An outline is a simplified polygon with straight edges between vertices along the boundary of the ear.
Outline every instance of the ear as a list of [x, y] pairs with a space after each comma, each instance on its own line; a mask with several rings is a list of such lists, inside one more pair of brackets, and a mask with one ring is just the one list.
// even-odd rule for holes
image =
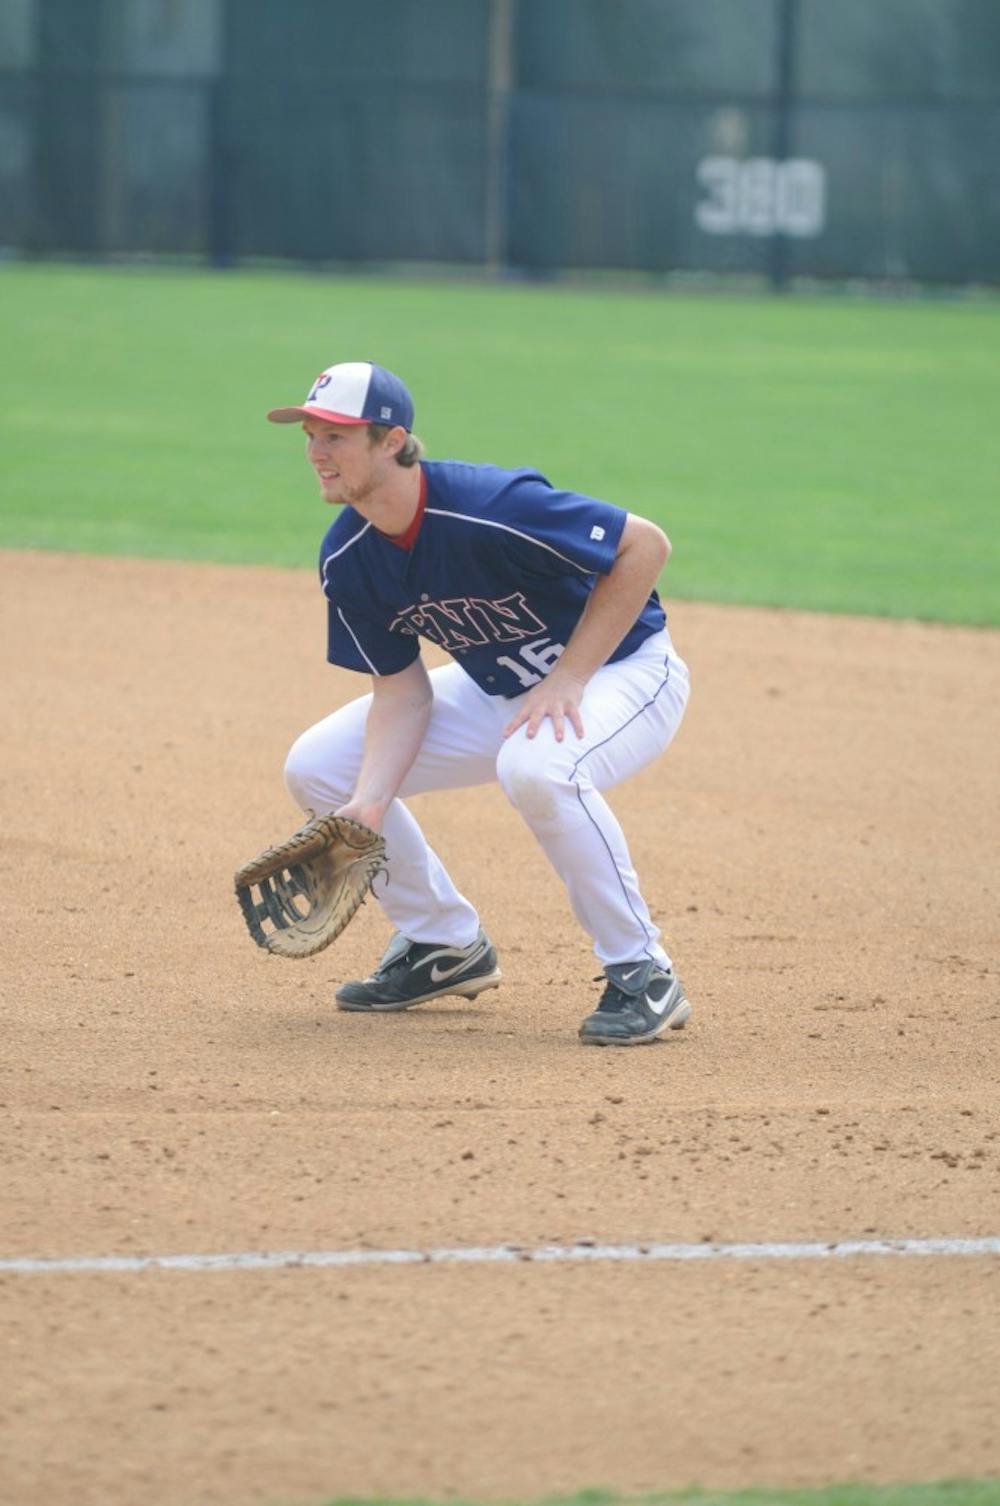
[[407, 438], [407, 430], [398, 425], [391, 428], [386, 435], [383, 443], [387, 453], [393, 456], [397, 455], [405, 445]]

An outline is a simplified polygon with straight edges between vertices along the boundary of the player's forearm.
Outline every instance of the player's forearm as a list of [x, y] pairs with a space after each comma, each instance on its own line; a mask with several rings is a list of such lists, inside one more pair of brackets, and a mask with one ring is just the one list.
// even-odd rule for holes
[[636, 621], [670, 554], [670, 543], [660, 529], [644, 520], [630, 516], [617, 557], [610, 572], [597, 581], [582, 615], [559, 661], [559, 670], [585, 681], [606, 662]]
[[347, 809], [376, 829], [380, 829], [385, 812], [413, 764], [421, 747], [431, 715], [434, 694], [422, 665], [420, 675], [408, 675], [406, 684], [393, 686], [388, 682], [376, 682], [373, 702], [367, 717], [364, 754], [354, 793]]

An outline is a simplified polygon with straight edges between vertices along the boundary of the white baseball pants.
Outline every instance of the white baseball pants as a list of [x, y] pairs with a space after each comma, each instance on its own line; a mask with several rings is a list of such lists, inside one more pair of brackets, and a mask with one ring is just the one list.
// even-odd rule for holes
[[[486, 695], [456, 662], [431, 671], [434, 699], [430, 723], [421, 749], [401, 788], [400, 797], [497, 781], [536, 837], [565, 886], [575, 916], [591, 937], [601, 966], [650, 958], [665, 966], [669, 960], [641, 894], [620, 824], [601, 794], [644, 767], [668, 746], [681, 722], [689, 694], [689, 674], [665, 630], [648, 638], [632, 656], [599, 670], [588, 683], [579, 709], [586, 733], [581, 740], [567, 723], [564, 742], [557, 742], [549, 719], [530, 740], [523, 726], [505, 740], [502, 729], [516, 713], [520, 700]], [[412, 941], [467, 946], [476, 936], [480, 920], [473, 905], [459, 893], [401, 797], [391, 803], [383, 825], [390, 882], [377, 885], [376, 898], [393, 926]], [[327, 814], [352, 798], [363, 752], [366, 720], [372, 697], [366, 694], [310, 728], [293, 745], [284, 770], [288, 791], [303, 809]]]

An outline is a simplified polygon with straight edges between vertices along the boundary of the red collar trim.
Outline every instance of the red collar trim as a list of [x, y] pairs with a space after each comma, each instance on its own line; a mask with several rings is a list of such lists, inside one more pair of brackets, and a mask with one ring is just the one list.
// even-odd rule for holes
[[420, 474], [420, 486], [417, 510], [412, 521], [404, 534], [397, 536], [381, 535], [389, 542], [405, 551], [412, 551], [420, 531], [426, 506], [427, 490], [426, 476], [421, 467]]

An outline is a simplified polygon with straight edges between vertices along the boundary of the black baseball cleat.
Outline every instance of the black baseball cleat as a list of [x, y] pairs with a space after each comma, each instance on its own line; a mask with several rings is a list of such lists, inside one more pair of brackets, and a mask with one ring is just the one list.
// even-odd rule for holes
[[465, 949], [443, 944], [413, 942], [400, 933], [395, 934], [373, 974], [364, 980], [345, 983], [334, 996], [340, 1010], [364, 1012], [387, 1012], [400, 1011], [442, 996], [457, 995], [472, 999], [485, 990], [498, 987], [502, 977], [495, 950], [481, 927], [475, 941]]
[[682, 984], [673, 972], [648, 961], [611, 965], [605, 968], [606, 986], [596, 1010], [584, 1020], [578, 1033], [584, 1044], [627, 1046], [653, 1041], [665, 1028], [680, 1029], [692, 1012]]

